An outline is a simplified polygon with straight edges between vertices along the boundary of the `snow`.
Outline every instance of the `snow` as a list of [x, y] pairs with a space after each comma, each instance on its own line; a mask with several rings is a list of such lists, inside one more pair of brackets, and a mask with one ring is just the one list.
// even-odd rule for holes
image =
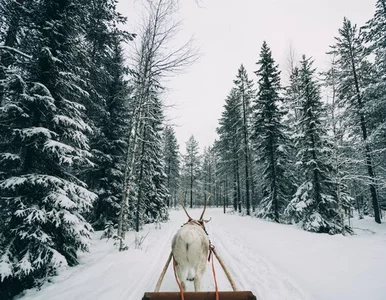
[[51, 137], [56, 136], [58, 135], [54, 132], [46, 128], [42, 127], [30, 127], [32, 128], [27, 128], [19, 130], [24, 138], [28, 137], [28, 138], [34, 135], [43, 135], [48, 138], [53, 138]]
[[45, 143], [45, 147], [47, 148], [53, 152], [57, 152], [60, 150], [61, 154], [63, 152], [72, 153], [70, 152], [75, 152], [75, 148], [71, 146], [61, 142], [53, 140], [49, 140]]
[[0, 259], [0, 280], [4, 280], [7, 277], [11, 275], [12, 275], [13, 271], [12, 270], [12, 265], [9, 260], [9, 257], [5, 253]]
[[[225, 262], [239, 290], [250, 290], [261, 300], [327, 300], [361, 300], [365, 299], [380, 300], [386, 299], [386, 282], [383, 277], [386, 267], [386, 224], [377, 224], [369, 218], [362, 220], [352, 219], [354, 229], [357, 234], [352, 236], [331, 235], [306, 232], [292, 225], [283, 225], [248, 217], [222, 213], [222, 209], [208, 209], [205, 217], [213, 219], [206, 225], [210, 239]], [[129, 232], [126, 236], [126, 242], [129, 247], [128, 251], [118, 252], [113, 240], [100, 240], [101, 232], [94, 232], [90, 253], [80, 253], [80, 265], [65, 270], [44, 285], [40, 291], [30, 289], [19, 299], [26, 300], [64, 300], [68, 299], [95, 300], [141, 300], [145, 291], [153, 291], [158, 278], [170, 252], [170, 246], [173, 235], [187, 219], [182, 211], [170, 211], [170, 222], [161, 225], [161, 229], [157, 229], [155, 224], [145, 226], [140, 233]], [[170, 265], [160, 291], [179, 291]], [[219, 290], [231, 290], [231, 287], [217, 262], [215, 266]], [[202, 281], [202, 290], [215, 290], [210, 266], [209, 265]], [[191, 216], [198, 216], [201, 210], [189, 210]], [[145, 237], [141, 246], [135, 243]], [[193, 290], [193, 284], [188, 282], [188, 289]]]
[[30, 261], [30, 257], [29, 252], [28, 250], [27, 252], [23, 257], [20, 262], [20, 271], [18, 272], [21, 272], [25, 274], [28, 274], [33, 270], [32, 265]]

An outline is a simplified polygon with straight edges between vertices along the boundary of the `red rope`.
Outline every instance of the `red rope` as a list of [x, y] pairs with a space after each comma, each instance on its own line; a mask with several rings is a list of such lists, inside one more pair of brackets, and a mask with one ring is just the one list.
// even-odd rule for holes
[[[176, 269], [175, 267], [176, 263], [173, 255], [173, 268], [176, 281], [180, 290], [181, 298], [181, 300], [185, 300], [184, 297], [184, 292], [181, 285], [179, 281], [176, 273]], [[218, 300], [217, 298], [216, 300]]]
[[[209, 262], [212, 258], [212, 271], [214, 279], [215, 289], [216, 296], [216, 300], [219, 300], [219, 296], [218, 287], [215, 269], [214, 266], [214, 262], [213, 253], [215, 246], [210, 243], [208, 260]], [[184, 292], [180, 283], [177, 276], [176, 271], [176, 266], [175, 268], [176, 263], [173, 255], [173, 267], [175, 278], [179, 288], [181, 296], [181, 300], [185, 300], [184, 297]]]

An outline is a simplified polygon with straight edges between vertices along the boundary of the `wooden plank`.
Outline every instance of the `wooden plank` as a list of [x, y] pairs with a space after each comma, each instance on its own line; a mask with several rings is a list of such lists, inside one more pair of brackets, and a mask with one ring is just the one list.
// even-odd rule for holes
[[[219, 296], [220, 300], [256, 300], [256, 298], [251, 291], [220, 291]], [[181, 296], [179, 292], [150, 292], [144, 294], [142, 300], [181, 300]], [[184, 300], [216, 300], [216, 292], [184, 292]]]

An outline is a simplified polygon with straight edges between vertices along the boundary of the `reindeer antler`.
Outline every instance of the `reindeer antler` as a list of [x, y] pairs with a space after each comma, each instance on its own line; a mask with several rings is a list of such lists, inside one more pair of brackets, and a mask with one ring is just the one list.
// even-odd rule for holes
[[[186, 214], [190, 221], [192, 219], [188, 213], [186, 209], [182, 200], [182, 197], [180, 197], [180, 201], [179, 201], [182, 207]], [[180, 196], [182, 194], [181, 192]], [[186, 191], [185, 194], [186, 196]]]
[[211, 197], [211, 193], [206, 200], [204, 204], [204, 208], [202, 213], [199, 219], [199, 220], [203, 220], [203, 217], [206, 209], [207, 203]]

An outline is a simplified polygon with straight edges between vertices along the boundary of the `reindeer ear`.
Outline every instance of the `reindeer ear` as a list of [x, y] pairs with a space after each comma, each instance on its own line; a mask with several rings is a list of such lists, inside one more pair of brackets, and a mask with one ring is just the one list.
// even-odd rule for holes
[[206, 223], [210, 222], [212, 218], [208, 219], [210, 220], [205, 220], [204, 218], [203, 222]]

